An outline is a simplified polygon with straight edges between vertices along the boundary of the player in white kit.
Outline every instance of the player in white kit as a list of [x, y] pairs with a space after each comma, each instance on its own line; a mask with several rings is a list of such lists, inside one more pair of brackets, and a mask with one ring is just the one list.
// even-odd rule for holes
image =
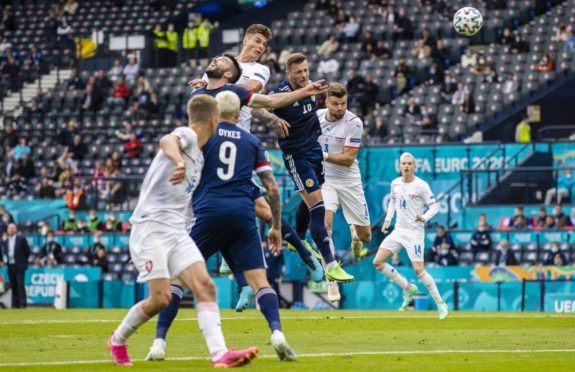
[[214, 135], [219, 116], [217, 103], [215, 99], [206, 95], [198, 95], [188, 102], [189, 127], [180, 127], [160, 139], [160, 149], [152, 162], [143, 182], [138, 203], [130, 220], [132, 227], [129, 243], [131, 258], [139, 272], [138, 281], [148, 283], [149, 297], [133, 306], [116, 330], [110, 336], [108, 344], [114, 364], [128, 366], [133, 365], [127, 353], [126, 341], [137, 329], [167, 306], [171, 300], [170, 281], [176, 277], [195, 293], [198, 322], [207, 344], [214, 367], [233, 367], [246, 364], [258, 355], [258, 347], [238, 351], [226, 348], [216, 297], [216, 288], [207, 271], [205, 262], [197, 246], [187, 233], [186, 225], [191, 195], [199, 183], [204, 161], [200, 148]]
[[[429, 291], [437, 306], [440, 320], [446, 319], [448, 312], [448, 307], [441, 297], [434, 280], [424, 269], [424, 225], [438, 213], [438, 205], [428, 184], [414, 175], [416, 168], [416, 159], [409, 153], [403, 153], [400, 158], [400, 166], [401, 176], [392, 181], [391, 186], [389, 205], [385, 221], [382, 227], [382, 232], [387, 233], [393, 216], [397, 212], [396, 224], [393, 232], [386, 237], [381, 244], [373, 262], [376, 269], [403, 289], [403, 303], [399, 311], [405, 310], [418, 290], [417, 286], [408, 282], [393, 266], [386, 263], [389, 257], [399, 252], [403, 246], [406, 250], [414, 270]], [[426, 203], [429, 209], [423, 213]]]
[[[322, 192], [326, 209], [325, 222], [330, 240], [332, 236], [333, 217], [341, 205], [346, 222], [349, 224], [352, 237], [352, 252], [355, 259], [363, 256], [368, 252], [363, 247], [363, 243], [368, 243], [371, 239], [370, 217], [363, 189], [357, 156], [363, 132], [363, 121], [347, 109], [347, 90], [341, 83], [331, 83], [328, 89], [326, 103], [327, 109], [322, 109], [317, 111], [322, 130], [322, 134], [318, 140], [324, 152], [324, 160], [325, 182], [322, 187]], [[328, 300], [332, 302], [340, 301], [340, 297], [337, 281], [328, 281]], [[332, 251], [335, 248], [331, 243]]]

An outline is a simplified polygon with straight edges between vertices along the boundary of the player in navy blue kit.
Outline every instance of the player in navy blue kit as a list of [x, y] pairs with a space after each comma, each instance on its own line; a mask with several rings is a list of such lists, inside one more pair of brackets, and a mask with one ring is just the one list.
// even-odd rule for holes
[[[322, 91], [321, 81], [311, 84], [307, 84], [298, 91], [279, 94], [272, 97], [254, 93], [240, 86], [234, 84], [241, 74], [240, 65], [232, 55], [224, 54], [220, 57], [214, 58], [206, 70], [208, 81], [206, 85], [190, 93], [190, 97], [200, 94], [214, 96], [222, 91], [231, 91], [237, 94], [240, 99], [241, 106], [275, 108], [292, 104], [298, 100], [318, 93]], [[323, 280], [324, 272], [317, 258], [313, 256], [311, 247], [306, 247], [299, 239], [295, 231], [286, 220], [282, 220], [282, 235], [297, 251], [314, 281], [318, 282]], [[240, 293], [240, 297], [235, 311], [240, 312], [247, 308], [252, 301], [254, 294], [241, 274], [236, 276]], [[254, 200], [256, 200], [256, 215], [266, 223], [270, 224], [271, 214], [268, 204], [263, 197], [258, 187], [254, 185]], [[277, 119], [276, 115], [268, 114], [270, 119]], [[280, 124], [277, 129], [285, 129]]]
[[[286, 137], [279, 136], [278, 142], [282, 151], [285, 164], [291, 176], [300, 195], [308, 208], [310, 216], [310, 229], [312, 238], [322, 255], [326, 265], [326, 278], [343, 283], [353, 281], [354, 277], [345, 272], [337, 263], [331, 250], [328, 234], [325, 225], [325, 208], [321, 191], [321, 186], [324, 182], [323, 160], [325, 156], [318, 142], [321, 131], [320, 123], [316, 114], [317, 106], [316, 96], [312, 95], [298, 100], [292, 104], [272, 110], [274, 114], [288, 122], [290, 126], [289, 133]], [[305, 55], [297, 52], [288, 56], [286, 64], [287, 80], [271, 89], [270, 97], [296, 91], [309, 84], [309, 66]]]
[[[256, 294], [256, 300], [272, 331], [271, 342], [281, 361], [295, 361], [295, 355], [288, 344], [282, 331], [279, 313], [279, 301], [276, 293], [271, 287], [267, 279], [265, 261], [256, 221], [251, 177], [253, 170], [257, 173], [267, 192], [273, 217], [268, 236], [270, 250], [275, 253], [279, 253], [281, 246], [281, 206], [278, 189], [267, 155], [260, 141], [254, 136], [235, 125], [239, 116], [240, 108], [240, 99], [234, 92], [224, 91], [216, 95], [220, 112], [220, 119], [215, 136], [203, 148], [205, 162], [200, 183], [193, 196], [193, 210], [195, 222], [190, 235], [195, 238], [202, 255], [207, 259], [219, 251], [229, 264], [233, 272], [243, 273], [247, 281]], [[165, 352], [165, 338], [166, 328], [163, 339], [156, 339], [147, 359], [163, 359]], [[167, 328], [176, 316], [179, 303], [172, 302], [166, 310], [172, 316]]]

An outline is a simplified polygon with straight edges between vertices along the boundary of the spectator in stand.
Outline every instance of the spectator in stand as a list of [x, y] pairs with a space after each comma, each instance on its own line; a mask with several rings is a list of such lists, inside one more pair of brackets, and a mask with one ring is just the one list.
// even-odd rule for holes
[[78, 73], [78, 69], [75, 67], [73, 67], [70, 72], [70, 76], [67, 81], [66, 84], [68, 91], [79, 90], [84, 88], [84, 84]]
[[35, 177], [35, 168], [33, 160], [30, 157], [27, 153], [23, 153], [22, 156], [20, 164], [20, 174], [24, 179], [28, 180]]
[[335, 35], [336, 34], [330, 34], [327, 39], [321, 45], [316, 52], [320, 55], [324, 55], [326, 54], [330, 55], [334, 53], [338, 50], [339, 44]]
[[12, 124], [5, 124], [4, 127], [3, 139], [2, 143], [5, 148], [8, 149], [13, 149], [18, 143], [18, 136], [16, 132], [15, 132]]
[[76, 133], [73, 138], [73, 144], [67, 148], [70, 153], [72, 159], [76, 162], [82, 161], [85, 157], [88, 152], [88, 146], [83, 142], [83, 138], [80, 133]]
[[393, 37], [394, 42], [401, 40], [409, 40], [413, 38], [413, 26], [411, 21], [407, 15], [404, 8], [399, 8], [398, 14], [395, 20], [394, 28]]
[[117, 130], [116, 129], [115, 134], [120, 140], [124, 141], [128, 141], [130, 138], [132, 133], [135, 133], [132, 122], [130, 119], [124, 119], [122, 123], [124, 129], [121, 131], [122, 130]]
[[349, 21], [349, 17], [344, 11], [340, 9], [337, 14], [335, 18], [335, 24], [340, 31], [342, 31], [345, 24]]
[[63, 170], [63, 173], [70, 171], [70, 174], [64, 175], [60, 174], [60, 182], [63, 182], [63, 179], [67, 177], [73, 177], [74, 174], [77, 173], [77, 162], [72, 159], [72, 153], [66, 147], [61, 156], [57, 160]]
[[437, 117], [434, 113], [432, 108], [422, 104], [421, 109], [421, 120], [415, 123], [421, 127], [421, 129], [428, 131], [436, 131], [438, 127]]
[[465, 100], [465, 94], [468, 90], [464, 85], [462, 82], [458, 82], [457, 85], [457, 89], [452, 95], [451, 100], [451, 104], [455, 106], [461, 106], [464, 104]]
[[346, 86], [350, 99], [350, 106], [357, 103], [362, 101], [364, 96], [366, 87], [366, 83], [365, 79], [361, 76], [356, 74], [356, 72], [354, 69], [350, 69], [347, 74], [348, 80]]
[[345, 41], [350, 42], [357, 42], [358, 38], [358, 34], [361, 26], [358, 20], [353, 16], [349, 16], [347, 21], [343, 26], [342, 30], [345, 37]]
[[101, 249], [106, 250], [106, 248], [104, 244], [102, 244], [101, 239], [102, 232], [100, 231], [97, 231], [93, 232], [93, 243], [92, 245], [88, 247], [88, 251], [87, 253], [90, 260], [91, 261], [93, 261], [96, 257], [98, 250]]
[[531, 226], [531, 222], [530, 219], [527, 219], [524, 213], [524, 207], [522, 206], [518, 206], [515, 210], [515, 215], [509, 219], [507, 226], [511, 228], [518, 229], [524, 229]]
[[375, 138], [382, 140], [387, 136], [387, 128], [385, 125], [384, 120], [382, 116], [376, 116], [373, 125], [370, 125], [368, 133], [370, 137]]
[[122, 181], [122, 174], [120, 170], [116, 169], [111, 175], [112, 179], [109, 181], [108, 196], [106, 200], [108, 209], [115, 208], [125, 200], [125, 190]]
[[67, 127], [65, 128], [58, 134], [59, 144], [67, 148], [73, 145], [73, 139], [75, 134], [79, 133], [79, 131], [77, 127], [77, 122], [73, 119], [71, 119], [68, 123]]
[[28, 191], [28, 186], [26, 182], [22, 178], [19, 172], [16, 172], [12, 177], [8, 185], [8, 189], [12, 192], [12, 197], [16, 198], [24, 195], [20, 195]]
[[77, 222], [76, 216], [76, 212], [74, 210], [70, 210], [67, 217], [64, 220], [62, 224], [62, 231], [67, 232], [72, 232], [76, 230]]
[[[272, 50], [271, 46], [267, 46], [265, 51], [260, 58], [260, 63], [264, 64], [265, 65], [269, 68], [270, 72], [281, 72], [278, 62], [278, 57], [276, 53]], [[319, 53], [322, 54], [324, 53]]]
[[443, 84], [445, 79], [445, 74], [442, 65], [434, 61], [428, 70], [427, 76], [427, 80], [426, 84], [431, 85], [436, 85]]
[[450, 234], [446, 230], [444, 226], [440, 225], [436, 227], [436, 236], [434, 240], [433, 244], [429, 252], [429, 261], [437, 261], [437, 257], [443, 249], [445, 249], [451, 252], [456, 252], [456, 246]]
[[477, 62], [478, 63], [474, 66], [470, 68], [471, 73], [475, 75], [480, 76], [484, 75], [488, 73], [490, 69], [490, 65], [488, 62], [486, 57], [482, 54], [478, 57]]
[[78, 219], [76, 227], [76, 232], [80, 234], [88, 233], [89, 231], [87, 223], [83, 220], [82, 219]]
[[537, 227], [541, 228], [546, 225], [545, 224], [548, 216], [549, 216], [545, 207], [541, 207], [539, 211], [539, 215], [535, 221], [535, 227]]
[[505, 27], [502, 33], [499, 41], [501, 45], [509, 46], [513, 43], [514, 39], [515, 38], [510, 29], [511, 28]]
[[57, 266], [63, 262], [63, 253], [62, 246], [55, 240], [53, 231], [49, 231], [46, 236], [45, 242], [41, 249], [40, 254], [35, 260], [35, 266], [46, 266], [53, 267]]
[[101, 247], [97, 249], [96, 256], [92, 261], [92, 265], [95, 266], [100, 267], [102, 271], [102, 273], [107, 273], [109, 270], [109, 261], [107, 257], [105, 248]]
[[540, 72], [549, 72], [554, 70], [554, 62], [553, 60], [547, 52], [544, 52], [539, 61], [533, 66], [533, 70]]
[[441, 20], [446, 21], [450, 21], [453, 16], [455, 12], [455, 10], [453, 6], [450, 1], [444, 0], [439, 0], [433, 7], [434, 11], [438, 14]]
[[365, 53], [368, 51], [368, 47], [372, 53], [376, 46], [376, 42], [371, 32], [367, 30], [364, 34], [363, 39], [361, 43], [361, 51]]
[[48, 220], [43, 220], [39, 222], [37, 231], [40, 236], [46, 237], [50, 231], [52, 231], [50, 224]]
[[566, 38], [564, 42], [563, 52], [568, 53], [574, 53], [575, 51], [575, 35], [573, 30], [571, 26], [569, 26], [568, 29]]
[[565, 42], [568, 36], [568, 27], [566, 24], [562, 23], [557, 27], [555, 29], [555, 34], [551, 37], [551, 41], [556, 42]]
[[111, 81], [114, 82], [121, 76], [123, 76], [123, 67], [119, 58], [115, 58], [114, 61], [113, 65], [108, 72], [108, 75]]
[[86, 200], [86, 192], [82, 183], [80, 179], [76, 178], [73, 182], [73, 187], [66, 192], [65, 198], [67, 207], [72, 210], [83, 210], [87, 209]]
[[449, 49], [445, 45], [444, 39], [438, 39], [432, 48], [430, 57], [441, 66], [445, 68], [449, 68], [450, 54]]
[[110, 211], [104, 223], [104, 231], [111, 232], [122, 232], [122, 221], [119, 220], [116, 215], [114, 211]]
[[551, 248], [547, 255], [547, 256], [542, 264], [548, 266], [563, 266], [567, 264], [567, 260], [565, 255], [560, 249], [560, 245], [556, 242], [551, 243]]
[[487, 252], [491, 250], [492, 246], [492, 242], [490, 234], [491, 226], [487, 222], [486, 215], [482, 213], [479, 218], [479, 222], [476, 230], [473, 234], [470, 243], [470, 244], [474, 259], [478, 252]]
[[135, 133], [131, 133], [129, 141], [124, 145], [124, 154], [129, 158], [134, 158], [132, 159], [138, 158], [142, 151], [142, 144]]
[[139, 73], [139, 65], [136, 58], [134, 54], [129, 54], [128, 57], [128, 63], [124, 66], [123, 71], [123, 75], [124, 75], [127, 82], [131, 83], [135, 82], [138, 77]]
[[509, 266], [518, 265], [519, 263], [516, 257], [514, 252], [510, 248], [508, 240], [502, 240], [499, 246], [495, 256], [494, 262], [495, 266]]
[[411, 69], [406, 63], [404, 59], [400, 59], [397, 65], [394, 70], [393, 76], [395, 77], [397, 92], [398, 95], [401, 95], [409, 90], [408, 81], [409, 83], [409, 77], [413, 74]]
[[519, 82], [517, 76], [512, 73], [513, 72], [508, 72], [502, 86], [502, 92], [505, 94], [509, 94], [513, 93], [518, 92], [519, 88]]
[[78, 2], [75, 0], [67, 0], [63, 8], [63, 12], [73, 17], [76, 13], [78, 8]]
[[436, 43], [436, 39], [435, 38], [431, 33], [429, 29], [430, 28], [424, 27], [422, 31], [422, 39], [421, 39], [424, 43], [427, 46], [431, 48], [435, 47]]
[[417, 59], [422, 60], [429, 57], [431, 54], [431, 47], [425, 44], [425, 42], [422, 38], [422, 40], [418, 40], [414, 49], [413, 49], [411, 53], [413, 57]]
[[473, 96], [467, 88], [464, 92], [463, 98], [463, 102], [460, 108], [460, 111], [465, 114], [471, 114], [475, 113], [475, 104]]
[[515, 31], [513, 40], [510, 46], [510, 52], [513, 54], [517, 54], [528, 53], [529, 51], [529, 44], [525, 41], [523, 39], [520, 33]]
[[55, 190], [50, 179], [46, 178], [42, 178], [42, 179], [41, 183], [37, 189], [39, 199], [55, 199], [56, 197]]
[[386, 5], [382, 5], [380, 14], [384, 20], [384, 22], [390, 25], [394, 25], [397, 17], [397, 13], [394, 8], [393, 4], [388, 4]]
[[554, 213], [554, 218], [556, 223], [556, 227], [561, 229], [564, 228], [573, 226], [572, 222], [571, 217], [562, 211], [562, 206], [561, 204], [557, 204], [554, 209], [555, 215]]
[[99, 69], [94, 76], [94, 92], [101, 97], [102, 102], [109, 94], [109, 92], [112, 87], [112, 83], [108, 77], [104, 69]]
[[417, 102], [416, 98], [412, 97], [410, 97], [407, 102], [407, 105], [404, 112], [404, 115], [409, 122], [410, 124], [414, 124], [414, 125], [421, 120], [421, 109], [418, 103]]
[[31, 150], [28, 144], [27, 138], [25, 137], [21, 137], [20, 136], [18, 145], [13, 148], [12, 153], [15, 160], [21, 160], [23, 155], [26, 154], [29, 156], [31, 155]]
[[145, 112], [145, 108], [149, 103], [151, 94], [153, 90], [148, 80], [143, 76], [139, 76], [138, 78], [136, 90], [136, 101], [133, 110], [137, 112]]
[[89, 213], [87, 223], [88, 230], [93, 233], [99, 231], [103, 226], [102, 227], [102, 222], [99, 218], [97, 214], [96, 210], [93, 209], [89, 211]]
[[547, 190], [545, 198], [545, 204], [548, 205], [554, 201], [559, 204], [561, 203], [562, 199], [570, 196], [572, 188], [575, 186], [575, 179], [573, 176], [571, 168], [567, 168], [564, 174], [556, 174], [557, 179], [556, 183], [556, 187]]
[[121, 74], [116, 81], [110, 98], [108, 99], [108, 103], [113, 104], [119, 104], [123, 105], [128, 102], [130, 95], [130, 87], [126, 84], [125, 79]]
[[376, 83], [371, 74], [367, 74], [365, 78], [365, 90], [364, 99], [362, 107], [363, 111], [363, 115], [365, 115], [369, 112], [373, 110], [375, 106], [379, 92], [379, 85]]
[[318, 74], [323, 75], [327, 75], [328, 81], [331, 77], [332, 80], [339, 72], [339, 67], [340, 69], [339, 63], [335, 58], [326, 53], [323, 56], [318, 66], [317, 70]]
[[454, 253], [455, 252], [450, 251], [446, 246], [442, 246], [438, 253], [436, 260], [436, 263], [440, 266], [455, 266], [459, 265], [458, 259], [457, 258]]
[[470, 69], [476, 66], [478, 62], [478, 56], [476, 52], [470, 47], [468, 47], [465, 53], [465, 54], [462, 55], [461, 60], [461, 66], [464, 68], [470, 68]]
[[113, 163], [113, 168], [111, 172], [113, 173], [116, 169], [121, 170], [123, 165], [121, 155], [119, 151], [114, 151], [111, 156], [111, 159]]
[[2, 68], [2, 78], [8, 83], [8, 88], [15, 92], [19, 90], [22, 83], [20, 80], [20, 67], [16, 59], [12, 55], [8, 55], [6, 64]]
[[526, 115], [528, 114], [524, 115], [522, 121], [518, 123], [516, 127], [515, 134], [515, 141], [518, 143], [527, 143], [531, 142], [531, 130], [530, 119], [528, 115]]
[[392, 57], [392, 53], [384, 41], [380, 40], [378, 40], [376, 46], [372, 52], [372, 57], [376, 59], [380, 59], [385, 60], [389, 59]]
[[82, 111], [90, 111], [95, 112], [100, 110], [101, 105], [103, 97], [100, 94], [100, 93], [94, 90], [94, 84], [87, 84], [84, 96], [82, 100]]

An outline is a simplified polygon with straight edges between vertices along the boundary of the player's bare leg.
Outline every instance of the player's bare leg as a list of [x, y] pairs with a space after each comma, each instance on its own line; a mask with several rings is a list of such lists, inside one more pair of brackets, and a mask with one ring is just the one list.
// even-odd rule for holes
[[396, 268], [386, 262], [393, 254], [392, 251], [382, 247], [380, 247], [373, 262], [374, 267], [381, 273], [400, 287], [403, 291], [403, 302], [399, 310], [401, 311], [405, 310], [418, 290], [417, 286], [408, 282], [403, 275], [398, 272]]
[[245, 278], [256, 294], [256, 300], [264, 317], [265, 317], [272, 332], [271, 339], [271, 343], [281, 361], [296, 361], [295, 355], [287, 342], [283, 333], [279, 313], [279, 305], [278, 296], [270, 285], [267, 279], [266, 272], [264, 268], [250, 270], [244, 271]]
[[111, 336], [108, 345], [113, 359], [113, 363], [117, 365], [128, 366], [133, 365], [127, 353], [127, 340], [138, 328], [169, 305], [171, 299], [170, 284], [170, 279], [150, 279], [147, 283], [149, 290], [149, 297], [145, 300], [141, 301], [133, 306], [121, 323]]
[[445, 319], [448, 315], [448, 307], [441, 297], [439, 293], [435, 282], [433, 278], [425, 271], [423, 262], [412, 262], [412, 266], [415, 272], [428, 290], [429, 291], [437, 306], [440, 320]]
[[340, 282], [350, 282], [354, 280], [354, 277], [343, 270], [336, 261], [330, 247], [330, 241], [327, 230], [325, 226], [325, 207], [323, 201], [323, 197], [319, 189], [309, 193], [305, 190], [301, 191], [300, 195], [308, 207], [310, 214], [310, 232], [315, 243], [322, 255], [326, 266], [326, 278], [332, 280]]

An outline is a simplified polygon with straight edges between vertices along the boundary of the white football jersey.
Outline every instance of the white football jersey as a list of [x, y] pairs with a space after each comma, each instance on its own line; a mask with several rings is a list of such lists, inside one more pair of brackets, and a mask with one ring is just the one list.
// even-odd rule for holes
[[424, 223], [415, 221], [416, 216], [422, 216], [424, 213], [424, 206], [435, 203], [435, 198], [428, 183], [417, 177], [411, 183], [404, 183], [400, 176], [391, 182], [390, 203], [394, 203], [397, 216], [395, 226], [399, 229], [422, 232], [424, 231]]
[[179, 229], [185, 229], [192, 195], [200, 181], [204, 160], [202, 153], [199, 148], [197, 135], [190, 127], [178, 127], [171, 134], [178, 136], [182, 147], [182, 154], [186, 167], [186, 177], [185, 181], [174, 186], [169, 180], [175, 169], [175, 165], [166, 155], [160, 148], [147, 172], [142, 185], [138, 202], [130, 221], [132, 224], [147, 221], [152, 221], [170, 226]]
[[[361, 119], [348, 110], [341, 119], [335, 122], [326, 121], [327, 109], [316, 110], [320, 122], [322, 133], [318, 140], [324, 152], [328, 152], [338, 154], [343, 154], [345, 147], [359, 148], [361, 144], [361, 140], [363, 132], [363, 123]], [[361, 178], [358, 162], [357, 158], [350, 167], [343, 166], [324, 161], [325, 177], [331, 177], [344, 178], [348, 181], [351, 177], [356, 181]]]
[[[243, 73], [235, 84], [240, 84], [248, 82], [250, 80], [255, 80], [262, 83], [262, 89], [259, 93], [264, 91], [266, 85], [270, 78], [270, 71], [268, 67], [257, 62], [239, 62]], [[251, 133], [250, 127], [251, 129], [252, 108], [247, 106], [243, 106], [240, 112], [240, 116], [236, 125]], [[207, 81], [207, 76], [205, 73], [202, 78], [203, 80]]]

